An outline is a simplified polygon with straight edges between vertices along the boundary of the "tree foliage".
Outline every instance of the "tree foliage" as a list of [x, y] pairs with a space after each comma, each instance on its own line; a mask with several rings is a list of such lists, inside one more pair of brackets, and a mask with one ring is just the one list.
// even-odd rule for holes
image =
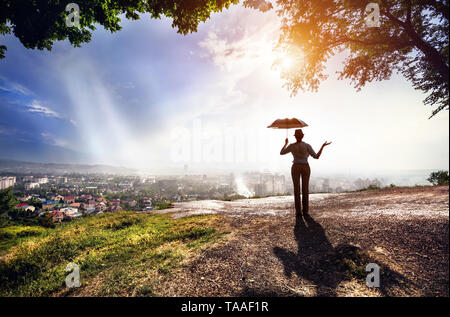
[[433, 172], [432, 172], [427, 180], [434, 185], [448, 185], [449, 183], [449, 173], [448, 171], [440, 170], [441, 171]]
[[[242, 0], [75, 0], [0, 0], [0, 34], [14, 34], [26, 48], [51, 50], [54, 42], [68, 39], [73, 46], [78, 47], [82, 44], [91, 40], [91, 32], [95, 30], [97, 25], [101, 25], [107, 30], [114, 32], [121, 30], [121, 16], [125, 16], [127, 19], [138, 20], [142, 14], [149, 13], [151, 18], [158, 19], [164, 16], [172, 19], [172, 27], [177, 29], [178, 33], [185, 35], [191, 32], [196, 32], [199, 24], [206, 21], [212, 13], [220, 11], [232, 5], [238, 3]], [[80, 9], [80, 27], [68, 27], [65, 20], [71, 12], [66, 11], [68, 3], [76, 3]], [[243, 0], [243, 6], [264, 11], [272, 9], [272, 4], [264, 0]], [[4, 45], [0, 45], [0, 59], [5, 57], [5, 53], [8, 48]]]
[[[283, 72], [282, 76], [286, 81], [286, 86], [294, 95], [299, 90], [317, 90], [320, 82], [327, 78], [325, 71], [327, 61], [334, 55], [341, 52], [349, 53], [339, 74], [339, 79], [349, 79], [358, 90], [369, 82], [389, 79], [394, 71], [400, 73], [412, 82], [414, 88], [428, 93], [424, 103], [435, 107], [431, 117], [444, 109], [448, 109], [449, 101], [448, 89], [449, 67], [449, 44], [448, 15], [449, 9], [448, 0], [291, 0], [278, 0], [279, 14], [283, 19], [282, 32], [280, 44], [297, 47], [304, 55], [304, 61], [295, 70]], [[368, 14], [365, 7], [370, 3], [377, 3], [380, 11], [379, 27], [368, 27], [365, 20]]]
[[14, 197], [12, 186], [8, 188], [0, 191], [0, 214], [3, 214], [9, 212], [9, 211], [14, 209], [14, 208], [18, 203], [18, 202], [15, 196]]
[[[176, 28], [178, 33], [185, 34], [196, 31], [199, 23], [207, 20], [213, 12], [217, 12], [239, 2], [238, 0], [110, 0], [0, 0], [0, 34], [14, 34], [26, 48], [37, 49], [51, 49], [54, 42], [68, 39], [73, 46], [78, 47], [82, 44], [91, 40], [91, 32], [96, 29], [96, 25], [101, 25], [107, 30], [114, 32], [121, 30], [120, 22], [123, 15], [128, 19], [137, 20], [142, 14], [149, 13], [151, 17], [156, 19], [165, 16], [172, 19], [172, 27]], [[80, 28], [66, 26], [66, 18], [69, 14], [66, 10], [66, 6], [70, 3], [76, 3], [80, 9]], [[0, 45], [0, 58], [5, 57], [6, 46]]]

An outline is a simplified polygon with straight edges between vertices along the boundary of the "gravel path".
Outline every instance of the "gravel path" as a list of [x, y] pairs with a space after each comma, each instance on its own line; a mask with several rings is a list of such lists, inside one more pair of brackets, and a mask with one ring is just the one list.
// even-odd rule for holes
[[[274, 196], [276, 197], [271, 197], [255, 199], [244, 199], [232, 201], [210, 200], [205, 200], [185, 202], [175, 203], [174, 208], [162, 210], [156, 213], [171, 213], [176, 218], [192, 215], [209, 214], [225, 214], [232, 217], [263, 216], [286, 216], [290, 214], [294, 203], [294, 196]], [[319, 201], [329, 197], [335, 196], [337, 194], [310, 194], [310, 201], [313, 202]]]

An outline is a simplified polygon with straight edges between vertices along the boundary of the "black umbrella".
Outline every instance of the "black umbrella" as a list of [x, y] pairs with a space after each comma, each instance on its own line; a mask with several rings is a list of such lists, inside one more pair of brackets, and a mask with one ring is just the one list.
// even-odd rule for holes
[[295, 128], [301, 128], [309, 126], [304, 121], [294, 118], [290, 118], [292, 119], [285, 118], [287, 119], [278, 119], [276, 120], [270, 125], [266, 128], [282, 129], [286, 129], [286, 136], [288, 132], [288, 129]]

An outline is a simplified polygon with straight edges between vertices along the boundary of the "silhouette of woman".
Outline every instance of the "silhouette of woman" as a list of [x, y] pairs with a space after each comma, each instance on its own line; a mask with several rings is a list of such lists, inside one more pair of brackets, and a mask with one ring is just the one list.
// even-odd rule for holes
[[[279, 154], [284, 155], [290, 152], [294, 156], [293, 164], [291, 169], [291, 173], [294, 189], [295, 210], [297, 215], [306, 214], [309, 212], [309, 190], [310, 168], [308, 161], [308, 156], [311, 156], [317, 160], [321, 156], [323, 148], [332, 142], [325, 142], [321, 147], [317, 154], [310, 145], [302, 141], [304, 135], [302, 129], [296, 129], [294, 135], [297, 141], [296, 143], [293, 143], [288, 146], [288, 138], [286, 138], [285, 143]], [[301, 178], [302, 201], [300, 203], [300, 176]]]

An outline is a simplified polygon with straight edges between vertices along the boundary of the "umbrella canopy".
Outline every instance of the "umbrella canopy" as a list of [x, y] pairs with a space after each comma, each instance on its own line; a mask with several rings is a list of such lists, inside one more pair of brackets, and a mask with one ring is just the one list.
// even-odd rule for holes
[[285, 129], [298, 128], [302, 128], [308, 126], [304, 121], [294, 118], [290, 118], [292, 119], [285, 118], [287, 119], [278, 119], [276, 120], [269, 126], [267, 128]]

